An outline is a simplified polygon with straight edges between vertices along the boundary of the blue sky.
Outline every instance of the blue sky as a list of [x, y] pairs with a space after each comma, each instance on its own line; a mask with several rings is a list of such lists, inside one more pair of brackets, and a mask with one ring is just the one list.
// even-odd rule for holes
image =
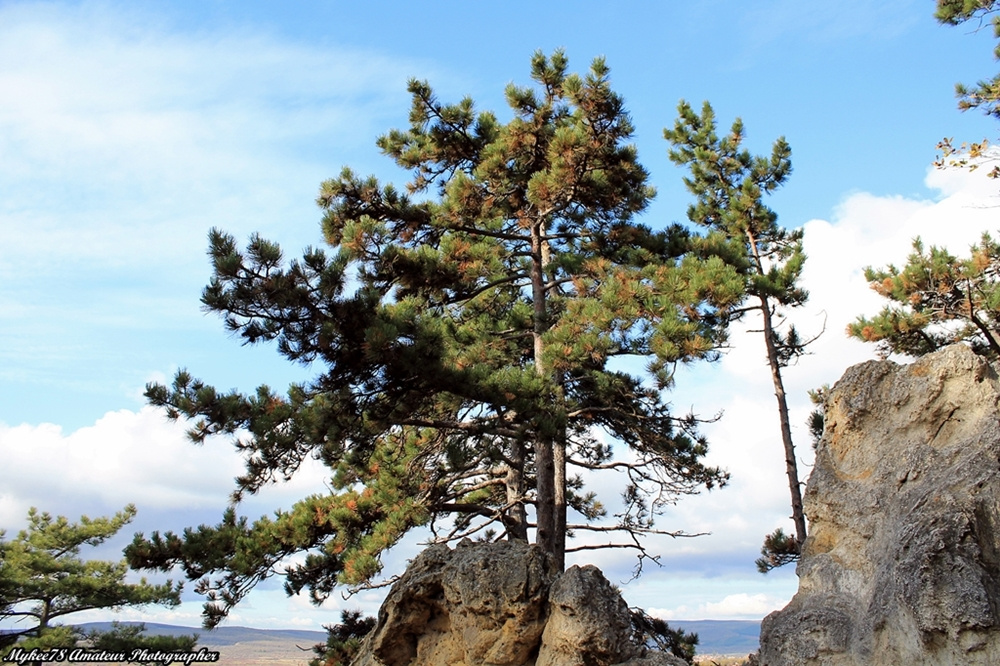
[[[693, 2], [458, 3], [228, 2], [0, 2], [0, 461], [0, 526], [16, 530], [30, 505], [71, 516], [109, 514], [131, 501], [140, 507], [134, 530], [173, 529], [218, 519], [240, 462], [222, 443], [196, 448], [184, 442], [183, 429], [143, 405], [142, 387], [183, 367], [220, 388], [282, 387], [307, 371], [285, 365], [271, 348], [242, 348], [198, 302], [210, 272], [205, 256], [207, 230], [216, 225], [244, 239], [255, 231], [280, 242], [289, 256], [319, 242], [318, 184], [345, 166], [401, 183], [406, 179], [373, 145], [378, 134], [406, 124], [408, 77], [428, 79], [444, 101], [468, 96], [503, 115], [502, 89], [509, 81], [525, 84], [531, 52], [565, 47], [574, 71], [603, 54], [637, 127], [635, 142], [659, 195], [643, 221], [655, 226], [683, 220], [689, 198], [662, 138], [680, 99], [712, 102], [722, 125], [741, 115], [753, 150], [763, 152], [782, 134], [792, 145], [794, 174], [770, 202], [786, 226], [806, 228], [808, 307], [793, 316], [804, 330], [827, 329], [815, 352], [788, 373], [796, 425], [809, 410], [804, 390], [836, 380], [849, 364], [872, 357], [872, 350], [843, 338], [843, 328], [856, 314], [880, 307], [861, 277], [862, 266], [902, 260], [915, 234], [959, 252], [994, 223], [989, 210], [997, 185], [980, 176], [931, 169], [939, 139], [976, 140], [996, 134], [992, 120], [955, 110], [954, 83], [988, 77], [994, 72], [992, 31], [937, 26], [931, 1], [804, 3], [787, 0]], [[630, 603], [651, 607], [667, 618], [758, 617], [788, 600], [797, 582], [791, 569], [761, 577], [752, 567], [763, 535], [788, 520], [776, 421], [759, 339], [737, 332], [733, 349], [720, 364], [685, 371], [672, 398], [679, 408], [726, 415], [709, 430], [713, 460], [733, 471], [732, 487], [678, 504], [664, 520], [664, 528], [713, 532], [711, 537], [656, 544], [665, 564], [624, 589]], [[261, 626], [318, 626], [336, 619], [337, 606], [377, 608], [378, 593], [332, 602], [319, 612], [268, 583], [241, 608], [233, 623]], [[276, 488], [245, 507], [252, 517], [322, 488], [322, 470], [308, 469], [288, 488]], [[199, 601], [190, 594], [188, 604], [170, 613], [153, 609], [143, 617], [198, 624]], [[628, 577], [630, 556], [611, 552], [593, 556], [615, 582]], [[416, 537], [388, 561], [397, 567], [419, 547]], [[808, 437], [797, 427], [802, 463], [809, 469]]]

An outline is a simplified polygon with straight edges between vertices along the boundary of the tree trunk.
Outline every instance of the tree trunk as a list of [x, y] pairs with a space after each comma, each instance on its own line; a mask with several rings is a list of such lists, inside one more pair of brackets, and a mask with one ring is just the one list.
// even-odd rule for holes
[[[41, 637], [43, 632], [48, 626], [53, 600], [48, 599], [43, 602], [41, 613], [39, 617], [39, 623], [36, 636]], [[42, 666], [42, 661], [32, 661], [29, 666]]]
[[973, 323], [983, 334], [987, 342], [993, 353], [1000, 357], [1000, 342], [998, 342], [996, 333], [991, 329], [977, 317], [972, 296], [972, 290], [971, 281], [966, 280], [967, 289], [966, 294], [969, 312], [969, 318]]
[[[793, 523], [795, 527], [796, 539], [800, 545], [804, 543], [807, 535], [807, 528], [802, 501], [801, 488], [797, 470], [797, 463], [794, 445], [792, 440], [786, 396], [780, 371], [781, 367], [777, 352], [769, 302], [766, 296], [759, 295], [763, 320], [763, 331], [769, 364], [778, 405], [779, 419], [786, 464], [786, 474], [788, 481], [791, 499]], [[748, 229], [746, 233], [758, 275], [766, 275], [754, 233]]]
[[554, 524], [554, 534], [552, 554], [558, 571], [562, 571], [565, 567], [565, 558], [567, 523], [566, 478], [566, 447], [565, 430], [563, 430], [562, 436], [558, 437], [553, 446]]
[[513, 445], [505, 479], [506, 496], [509, 507], [504, 519], [508, 540], [527, 542], [527, 519], [524, 501], [525, 491], [524, 475], [525, 461], [525, 444], [519, 441]]
[[[555, 555], [556, 545], [559, 540], [556, 528], [556, 501], [554, 445], [551, 436], [543, 431], [539, 423], [536, 444], [536, 543], [546, 552]], [[546, 329], [547, 321], [545, 282], [543, 256], [543, 228], [541, 224], [534, 224], [531, 228], [531, 254], [532, 258], [531, 277], [533, 305], [533, 344], [534, 366], [539, 376], [546, 377], [546, 370], [543, 359], [543, 344], [542, 337]]]
[[807, 530], [802, 501], [801, 488], [797, 471], [797, 463], [794, 446], [791, 435], [787, 402], [775, 343], [769, 303], [766, 297], [760, 296], [761, 308], [764, 324], [764, 333], [767, 355], [778, 405], [780, 427], [786, 462], [786, 472], [791, 497], [792, 517], [795, 526], [796, 538], [800, 545], [805, 541]]

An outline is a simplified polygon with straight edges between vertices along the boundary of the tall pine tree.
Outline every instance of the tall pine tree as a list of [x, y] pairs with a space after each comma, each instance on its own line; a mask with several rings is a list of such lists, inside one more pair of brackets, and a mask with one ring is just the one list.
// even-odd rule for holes
[[[682, 100], [674, 128], [665, 130], [665, 137], [673, 146], [669, 153], [671, 160], [691, 170], [684, 182], [697, 199], [687, 212], [691, 221], [709, 230], [704, 250], [722, 257], [740, 274], [744, 283], [746, 304], [735, 313], [756, 311], [760, 314], [765, 347], [777, 404], [795, 532], [796, 550], [805, 540], [807, 529], [782, 373], [782, 369], [803, 353], [806, 343], [791, 325], [784, 334], [778, 327], [778, 309], [798, 306], [805, 302], [808, 293], [797, 285], [805, 259], [801, 231], [790, 231], [777, 224], [777, 214], [763, 203], [763, 197], [779, 188], [791, 173], [790, 148], [782, 137], [775, 142], [770, 156], [753, 156], [743, 147], [744, 127], [738, 118], [727, 134], [719, 138], [713, 109], [706, 101], [700, 115]], [[772, 540], [779, 536], [780, 530], [768, 538]]]
[[[641, 535], [655, 532], [654, 515], [678, 496], [723, 483], [727, 474], [700, 462], [707, 449], [692, 417], [674, 417], [660, 392], [671, 385], [673, 364], [710, 356], [720, 342], [728, 310], [741, 296], [742, 280], [723, 260], [690, 254], [691, 237], [680, 226], [657, 232], [632, 220], [654, 195], [630, 141], [633, 128], [600, 58], [586, 76], [569, 75], [564, 54], [532, 57], [533, 87], [507, 86], [506, 98], [514, 117], [504, 124], [490, 112], [476, 112], [470, 99], [443, 105], [425, 82], [411, 81], [410, 127], [391, 131], [377, 141], [383, 152], [413, 175], [405, 192], [346, 170], [320, 187], [324, 234], [334, 254], [312, 249], [286, 266], [277, 244], [255, 237], [243, 252], [229, 235], [213, 230], [210, 251], [216, 275], [202, 297], [247, 344], [273, 340], [287, 359], [324, 368], [319, 376], [281, 396], [262, 386], [255, 395], [221, 394], [181, 371], [171, 387], [151, 385], [146, 395], [171, 416], [198, 419], [190, 434], [196, 442], [216, 434], [231, 434], [247, 461], [233, 501], [295, 471], [308, 455], [321, 459], [332, 470], [332, 492], [308, 497], [290, 511], [249, 523], [231, 508], [219, 526], [137, 538], [128, 552], [135, 565], [165, 568], [180, 564], [209, 597], [206, 621], [211, 625], [287, 555], [307, 551], [305, 563], [284, 568], [290, 594], [308, 587], [318, 603], [338, 584], [360, 584], [380, 572], [380, 555], [414, 526], [429, 524], [440, 541], [480, 534], [537, 542], [562, 568], [568, 534], [589, 530], [609, 535], [603, 546], [644, 549]], [[618, 470], [628, 475], [623, 510], [608, 520], [603, 505], [569, 469]], [[618, 358], [645, 360], [646, 375], [627, 373]], [[616, 460], [611, 440], [631, 449]]]

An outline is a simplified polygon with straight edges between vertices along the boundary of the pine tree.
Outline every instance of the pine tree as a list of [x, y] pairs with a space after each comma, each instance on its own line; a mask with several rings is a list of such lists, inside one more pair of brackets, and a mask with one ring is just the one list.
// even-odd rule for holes
[[961, 260], [943, 248], [932, 246], [927, 251], [919, 237], [913, 241], [913, 251], [902, 268], [891, 265], [883, 269], [865, 268], [865, 275], [872, 289], [893, 303], [872, 318], [860, 317], [848, 327], [848, 334], [864, 341], [876, 343], [883, 357], [892, 353], [919, 356], [958, 342], [968, 343], [975, 352], [993, 359], [1000, 357], [1000, 245], [984, 232], [979, 243], [970, 247], [970, 257]]
[[[293, 473], [307, 456], [319, 457], [332, 471], [331, 492], [307, 497], [290, 511], [249, 523], [231, 508], [218, 526], [137, 538], [128, 551], [133, 565], [166, 568], [179, 564], [209, 598], [206, 622], [212, 624], [289, 554], [309, 553], [304, 564], [283, 567], [289, 594], [308, 588], [318, 604], [337, 584], [363, 584], [381, 571], [380, 555], [413, 527], [429, 525], [442, 542], [480, 533], [488, 538], [533, 539], [562, 567], [568, 535], [589, 530], [608, 535], [607, 547], [630, 547], [647, 557], [640, 536], [656, 532], [654, 516], [679, 496], [724, 483], [727, 474], [700, 462], [707, 449], [692, 417], [675, 417], [660, 395], [672, 382], [673, 364], [711, 357], [722, 339], [726, 311], [742, 294], [740, 277], [718, 257], [700, 259], [689, 252], [693, 238], [678, 225], [658, 232], [632, 221], [654, 195], [629, 139], [633, 130], [621, 98], [610, 89], [606, 64], [598, 58], [586, 76], [569, 75], [564, 54], [532, 57], [533, 87], [508, 86], [506, 96], [513, 118], [504, 124], [491, 112], [476, 112], [472, 100], [443, 105], [426, 82], [411, 81], [410, 125], [378, 139], [381, 150], [413, 175], [404, 191], [346, 170], [320, 187], [324, 234], [334, 253], [313, 249], [285, 266], [278, 244], [255, 237], [242, 252], [230, 235], [213, 230], [209, 250], [216, 274], [202, 297], [246, 343], [274, 341], [285, 358], [324, 369], [318, 377], [280, 396], [264, 386], [253, 395], [222, 394], [180, 371], [172, 386], [150, 385], [146, 396], [171, 416], [197, 419], [190, 436], [199, 442], [214, 434], [231, 434], [247, 461], [233, 500]], [[607, 520], [605, 507], [566, 469], [624, 471], [629, 481], [624, 510]], [[632, 375], [616, 359], [645, 360], [649, 373]], [[616, 460], [611, 440], [632, 450]], [[569, 508], [581, 520], [568, 522]]]
[[346, 611], [341, 612], [341, 622], [335, 625], [326, 626], [327, 634], [327, 640], [325, 644], [314, 645], [313, 650], [317, 656], [309, 662], [309, 666], [348, 666], [359, 651], [362, 639], [376, 627], [376, 618], [368, 616], [363, 616], [361, 611]]
[[670, 654], [682, 660], [688, 664], [695, 664], [694, 659], [699, 638], [696, 633], [686, 632], [681, 628], [675, 629], [670, 627], [666, 621], [650, 616], [642, 608], [629, 608], [634, 642], [647, 648]]
[[717, 125], [712, 107], [706, 101], [700, 115], [682, 100], [674, 128], [665, 130], [665, 137], [672, 145], [670, 160], [689, 168], [691, 174], [684, 181], [697, 200], [688, 210], [688, 219], [710, 231], [705, 243], [705, 251], [722, 257], [743, 277], [746, 303], [736, 314], [755, 310], [761, 314], [763, 336], [776, 398], [797, 544], [804, 543], [807, 530], [785, 392], [781, 370], [804, 353], [807, 343], [791, 325], [784, 334], [778, 329], [778, 309], [802, 305], [807, 298], [807, 292], [797, 286], [805, 259], [801, 231], [790, 231], [777, 224], [777, 215], [761, 200], [782, 185], [791, 172], [790, 149], [783, 137], [775, 141], [770, 157], [753, 156], [743, 147], [744, 127], [738, 118], [728, 134], [720, 138], [715, 131]]
[[[29, 526], [10, 541], [0, 531], [0, 620], [14, 623], [0, 634], [0, 658], [16, 647], [26, 650], [73, 647], [85, 636], [72, 627], [55, 623], [74, 613], [94, 609], [115, 609], [160, 604], [171, 606], [179, 605], [181, 585], [174, 586], [171, 582], [159, 585], [148, 584], [144, 579], [137, 583], [126, 583], [127, 563], [81, 559], [80, 550], [83, 545], [96, 546], [113, 536], [135, 516], [135, 506], [130, 505], [111, 518], [88, 519], [85, 515], [78, 524], [31, 508], [28, 514]], [[114, 630], [108, 633], [95, 632], [86, 637], [100, 645], [143, 647], [145, 638], [135, 631]], [[196, 637], [159, 637], [156, 644], [186, 650], [194, 646]]]
[[[942, 24], [956, 26], [971, 22], [983, 25], [987, 16], [1000, 10], [1000, 4], [995, 0], [937, 0], [935, 16]], [[942, 153], [935, 162], [937, 167], [956, 166], [975, 170], [985, 162], [996, 162], [996, 155], [989, 150], [990, 144], [988, 138], [978, 142], [964, 142], [957, 147], [953, 145], [951, 138], [945, 138], [937, 146]], [[973, 88], [960, 83], [955, 86], [959, 110], [979, 109], [991, 117], [1000, 118], [1000, 73], [991, 79], [979, 81]], [[994, 36], [1000, 38], [1000, 16], [994, 16], [990, 22], [993, 27]], [[1000, 178], [1000, 166], [994, 166], [988, 175], [992, 178]], [[994, 57], [1000, 60], [1000, 43], [994, 48]]]
[[[88, 631], [84, 636], [84, 642], [92, 651], [133, 655], [137, 650], [149, 653], [194, 653], [198, 638], [197, 634], [182, 636], [160, 635], [147, 635], [145, 623], [128, 623], [112, 622], [112, 628], [106, 631], [96, 630]], [[164, 662], [136, 660], [132, 663], [154, 666]]]

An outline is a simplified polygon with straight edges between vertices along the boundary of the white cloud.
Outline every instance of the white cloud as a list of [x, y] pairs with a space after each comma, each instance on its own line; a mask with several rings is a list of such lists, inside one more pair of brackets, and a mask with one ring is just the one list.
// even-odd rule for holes
[[719, 602], [715, 603], [710, 602], [705, 604], [707, 617], [737, 617], [742, 616], [759, 617], [782, 607], [787, 603], [787, 599], [779, 599], [763, 594], [749, 595], [741, 593], [727, 596]]
[[[673, 400], [685, 409], [690, 403], [704, 415], [723, 410], [723, 419], [704, 428], [710, 443], [710, 460], [731, 470], [733, 479], [728, 488], [681, 500], [662, 521], [666, 528], [712, 532], [711, 536], [690, 540], [653, 542], [652, 552], [663, 555], [667, 569], [653, 577], [665, 587], [682, 585], [668, 570], [673, 566], [678, 576], [727, 570], [734, 572], [722, 601], [680, 604], [663, 617], [679, 618], [761, 616], [784, 596], [737, 578], [737, 571], [750, 572], [764, 535], [779, 527], [791, 530], [789, 498], [774, 395], [760, 334], [750, 320], [732, 336], [733, 349], [713, 368], [693, 367], [679, 376]], [[805, 249], [808, 257], [801, 284], [811, 293], [808, 305], [791, 313], [789, 318], [806, 336], [817, 333], [826, 319], [826, 331], [810, 348], [812, 353], [784, 371], [801, 480], [807, 480], [813, 453], [804, 423], [812, 408], [805, 391], [837, 380], [849, 366], [875, 357], [874, 347], [846, 337], [845, 328], [860, 314], [872, 314], [882, 307], [882, 299], [869, 289], [862, 268], [904, 262], [913, 237], [920, 235], [927, 245], [944, 245], [957, 254], [963, 254], [982, 232], [996, 227], [995, 200], [1000, 184], [976, 172], [930, 170], [927, 185], [943, 190], [939, 200], [916, 200], [895, 196], [878, 197], [867, 193], [853, 193], [837, 208], [831, 221], [813, 220], [805, 225]], [[782, 587], [788, 583], [773, 575], [760, 581]], [[692, 588], [702, 584], [691, 578]]]
[[[29, 506], [56, 515], [62, 515], [74, 522], [82, 515], [109, 516], [132, 502], [139, 510], [134, 522], [102, 547], [82, 551], [81, 556], [117, 560], [134, 531], [177, 530], [200, 523], [216, 524], [234, 487], [234, 477], [242, 471], [242, 461], [227, 442], [220, 439], [197, 447], [185, 437], [185, 424], [168, 421], [160, 410], [148, 406], [137, 413], [124, 410], [108, 413], [91, 425], [66, 434], [55, 424], [9, 426], [0, 422], [0, 489], [0, 525], [11, 539], [24, 525]], [[278, 585], [265, 585], [254, 591], [233, 615], [228, 624], [273, 628], [292, 627], [322, 630], [322, 624], [339, 620], [339, 608], [355, 608], [336, 597], [320, 611], [309, 604], [307, 594], [289, 599]], [[309, 459], [290, 482], [268, 487], [242, 504], [240, 511], [252, 519], [290, 505], [308, 494], [322, 492], [327, 474], [319, 463]], [[117, 613], [101, 610], [73, 615], [74, 622], [117, 620], [156, 622], [196, 627], [201, 623], [202, 600], [195, 597], [174, 608], [152, 606], [124, 609]], [[362, 604], [367, 613], [376, 613], [379, 602]], [[167, 576], [156, 574], [153, 581], [159, 582]], [[193, 584], [187, 583], [187, 598]]]
[[717, 602], [707, 602], [691, 607], [683, 605], [672, 608], [661, 608], [653, 607], [645, 609], [650, 615], [666, 620], [683, 620], [708, 619], [727, 620], [750, 619], [760, 619], [768, 614], [785, 606], [789, 599], [782, 597], [777, 597], [762, 593], [754, 594], [738, 593], [726, 596]]
[[72, 507], [91, 506], [118, 509], [130, 502], [160, 509], [217, 507], [220, 497], [224, 498], [234, 476], [240, 472], [240, 461], [222, 442], [196, 448], [185, 438], [184, 425], [167, 421], [160, 410], [147, 407], [136, 413], [125, 410], [110, 412], [91, 425], [65, 435], [60, 427], [52, 424], [7, 426], [0, 423], [0, 456], [6, 462], [0, 475], [4, 488], [17, 498], [17, 515], [12, 516], [4, 509], [3, 524], [22, 522], [26, 504], [71, 517], [87, 512]]
[[[0, 526], [23, 526], [28, 507], [34, 506], [55, 515], [65, 515], [73, 521], [81, 515], [108, 515], [133, 502], [139, 510], [136, 526], [142, 529], [148, 522], [142, 518], [146, 512], [184, 512], [187, 516], [201, 514], [206, 522], [215, 522], [227, 504], [229, 494], [235, 489], [234, 478], [243, 471], [242, 459], [222, 437], [196, 446], [185, 437], [186, 424], [168, 421], [159, 409], [147, 406], [136, 413], [126, 410], [107, 413], [92, 425], [65, 434], [59, 426], [51, 424], [10, 426], [0, 423], [0, 459], [5, 460], [0, 475]], [[308, 494], [323, 491], [326, 476], [320, 463], [308, 459], [290, 483], [268, 487], [244, 502], [242, 511], [252, 518], [289, 505]]]

